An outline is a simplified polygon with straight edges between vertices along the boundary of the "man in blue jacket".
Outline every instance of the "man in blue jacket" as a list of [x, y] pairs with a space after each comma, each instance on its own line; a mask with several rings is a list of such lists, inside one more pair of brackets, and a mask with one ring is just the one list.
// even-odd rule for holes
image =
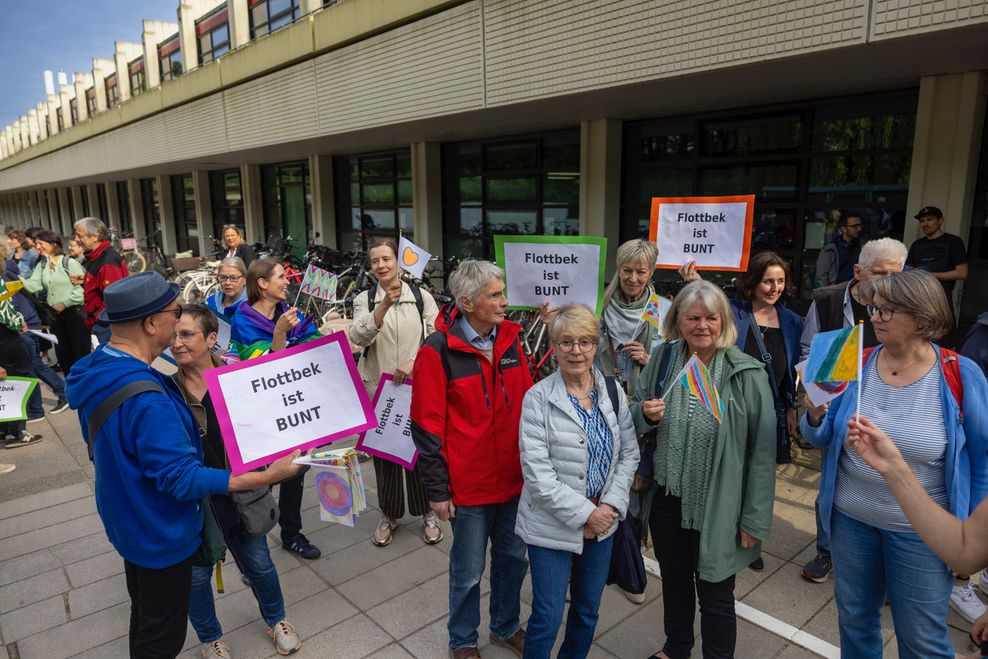
[[[146, 272], [114, 282], [103, 292], [106, 305], [99, 319], [111, 326], [111, 340], [75, 364], [67, 380], [67, 394], [72, 408], [78, 410], [83, 436], [89, 444], [95, 467], [96, 501], [108, 538], [124, 560], [127, 585], [131, 599], [130, 656], [143, 658], [173, 658], [180, 652], [185, 640], [193, 558], [199, 547], [203, 518], [200, 503], [205, 496], [273, 483], [297, 473], [299, 467], [291, 464], [298, 451], [276, 462], [266, 471], [233, 476], [229, 471], [204, 467], [199, 429], [174, 381], [149, 366], [173, 342], [180, 311], [177, 285], [167, 283], [157, 272]], [[100, 406], [118, 391], [136, 381], [146, 381], [151, 388], [104, 407]], [[89, 420], [103, 416], [104, 421], [90, 438]]]

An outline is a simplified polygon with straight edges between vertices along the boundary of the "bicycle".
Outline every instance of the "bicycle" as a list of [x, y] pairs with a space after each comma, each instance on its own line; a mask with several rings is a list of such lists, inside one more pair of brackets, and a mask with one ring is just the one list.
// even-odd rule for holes
[[538, 381], [552, 374], [556, 370], [553, 347], [549, 344], [548, 325], [542, 321], [540, 310], [515, 310], [508, 313], [508, 318], [521, 325], [522, 329], [519, 336], [523, 352], [523, 357], [534, 381]]
[[109, 227], [109, 236], [111, 243], [124, 260], [129, 274], [135, 274], [143, 272], [147, 269], [147, 262], [145, 258], [138, 249], [137, 242], [129, 232], [124, 233], [115, 227]]

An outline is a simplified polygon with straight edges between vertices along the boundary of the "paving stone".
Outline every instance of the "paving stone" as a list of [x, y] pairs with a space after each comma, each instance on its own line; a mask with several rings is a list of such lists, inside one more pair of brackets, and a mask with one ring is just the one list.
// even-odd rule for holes
[[92, 496], [92, 491], [87, 483], [77, 483], [72, 485], [54, 489], [50, 489], [34, 495], [23, 497], [0, 503], [0, 519], [4, 519], [45, 508], [76, 499]]
[[91, 558], [68, 565], [65, 569], [69, 577], [72, 586], [77, 588], [103, 579], [124, 572], [124, 559], [115, 552], [108, 552]]
[[94, 528], [101, 528], [101, 522], [98, 516], [94, 514], [71, 520], [64, 523], [24, 533], [14, 537], [0, 540], [0, 561], [43, 549], [91, 534]]
[[769, 537], [763, 543], [763, 550], [774, 556], [789, 560], [798, 554], [808, 546], [815, 542], [816, 531], [815, 516], [812, 506], [794, 505], [776, 501], [774, 508], [774, 515], [772, 527]]
[[[129, 656], [129, 636], [125, 635], [102, 645], [92, 648], [74, 656], [73, 659], [99, 659], [124, 658]], [[198, 654], [195, 654], [196, 659], [201, 659]]]
[[[311, 562], [312, 569], [319, 573], [330, 585], [336, 586], [355, 578], [365, 576], [371, 571], [401, 558], [407, 554], [427, 547], [419, 538], [398, 528], [394, 533], [392, 542], [384, 548], [373, 545], [369, 537], [363, 542], [359, 542], [334, 553], [330, 560]], [[448, 566], [448, 556], [441, 554], [442, 559]]]
[[64, 503], [33, 511], [5, 519], [0, 526], [0, 539], [14, 536], [27, 532], [96, 513], [95, 500], [89, 496]]
[[367, 615], [394, 637], [400, 639], [414, 631], [448, 614], [448, 574], [444, 573], [367, 611]]
[[777, 655], [777, 659], [818, 659], [819, 655], [797, 645], [788, 645]]
[[302, 652], [315, 657], [331, 657], [341, 659], [365, 657], [369, 653], [377, 649], [393, 643], [394, 639], [390, 636], [367, 615], [360, 614], [352, 617], [341, 623], [303, 642]]
[[286, 608], [286, 618], [295, 628], [301, 638], [306, 639], [334, 626], [360, 612], [360, 611], [333, 589], [327, 589], [313, 596], [297, 601]]
[[639, 607], [637, 611], [620, 623], [598, 637], [595, 642], [605, 650], [619, 657], [645, 657], [661, 649], [665, 637], [662, 624], [663, 615], [662, 600], [659, 598]]
[[[831, 599], [809, 622], [802, 627], [803, 631], [836, 646], [840, 646], [838, 615], [835, 601]], [[887, 643], [893, 638], [894, 630], [890, 607], [883, 605], [881, 613], [881, 620], [883, 640]]]
[[399, 644], [392, 644], [378, 650], [372, 654], [368, 655], [367, 659], [401, 659], [412, 658], [413, 656]]
[[16, 581], [61, 567], [61, 562], [49, 549], [44, 549], [0, 562], [0, 587]]
[[[789, 643], [784, 639], [762, 628], [742, 619], [737, 620], [737, 636], [735, 656], [740, 657], [773, 657], [780, 652]], [[694, 652], [700, 653], [702, 640], [698, 638]]]
[[331, 524], [319, 521], [319, 525], [304, 529], [305, 535], [322, 551], [323, 555], [331, 554], [355, 544], [368, 541], [380, 520], [378, 515], [364, 513], [359, 517], [355, 526], [351, 528], [337, 524]]
[[0, 587], [0, 613], [6, 613], [28, 605], [68, 591], [70, 586], [63, 568], [59, 568]]
[[124, 574], [119, 574], [69, 591], [68, 595], [70, 616], [73, 620], [130, 600], [126, 585], [126, 578]]
[[67, 621], [64, 598], [61, 594], [1, 615], [0, 616], [0, 627], [3, 633], [4, 643], [9, 644], [15, 642], [39, 632], [61, 625]]
[[49, 549], [66, 565], [88, 559], [115, 550], [107, 538], [101, 522], [98, 527], [98, 532], [53, 546]]
[[371, 569], [357, 577], [339, 586], [340, 592], [351, 600], [362, 610], [366, 610], [421, 584], [448, 571], [448, 556], [431, 547], [424, 546], [419, 549], [398, 558], [375, 569]]
[[832, 581], [815, 588], [801, 578], [797, 570], [780, 569], [740, 600], [746, 604], [762, 611], [766, 611], [778, 619], [800, 628], [818, 613], [834, 596]]
[[19, 655], [24, 659], [32, 659], [36, 658], [55, 659], [71, 656], [107, 643], [128, 634], [130, 606], [128, 602], [67, 623], [24, 639], [18, 642]]
[[[766, 580], [779, 570], [792, 568], [790, 564], [777, 557], [763, 552], [763, 559], [765, 566], [763, 571], [757, 572], [749, 568], [744, 570], [737, 574], [734, 593], [736, 599], [742, 599], [755, 588]], [[805, 585], [810, 586], [809, 582]]]

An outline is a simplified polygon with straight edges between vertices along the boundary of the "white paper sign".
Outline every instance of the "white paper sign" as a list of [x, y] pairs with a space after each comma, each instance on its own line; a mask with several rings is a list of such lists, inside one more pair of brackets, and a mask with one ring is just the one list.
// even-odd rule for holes
[[394, 383], [392, 374], [383, 374], [375, 398], [375, 415], [378, 425], [364, 433], [357, 445], [356, 449], [396, 463], [408, 469], [413, 468], [419, 454], [411, 437], [411, 423], [410, 410], [412, 391], [412, 384], [410, 380], [399, 386]]
[[651, 236], [658, 248], [656, 268], [677, 268], [691, 260], [697, 261], [697, 268], [740, 271], [746, 270], [750, 247], [754, 197], [749, 195], [744, 197], [706, 197], [669, 199], [655, 198], [652, 205]]
[[398, 247], [399, 251], [398, 255], [399, 265], [417, 279], [421, 279], [430, 258], [431, 254], [403, 236], [401, 236]]
[[[503, 259], [498, 259], [506, 274], [506, 293], [510, 307], [538, 308], [547, 300], [552, 308], [569, 303], [582, 303], [594, 310], [598, 310], [602, 292], [602, 260], [605, 256], [606, 242], [600, 238], [583, 238], [583, 242], [550, 242], [550, 237], [542, 240], [529, 242], [506, 240], [498, 246], [499, 251], [503, 249]], [[502, 236], [495, 236], [496, 241]]]
[[28, 398], [38, 383], [38, 379], [10, 376], [0, 381], [0, 422], [23, 420], [27, 418], [26, 407]]
[[304, 449], [320, 446], [351, 435], [376, 425], [366, 391], [356, 370], [344, 333], [339, 333], [261, 357], [208, 371], [204, 375], [213, 402], [232, 470], [236, 474], [267, 464], [297, 448]]
[[50, 342], [55, 345], [59, 344], [58, 338], [53, 334], [44, 332], [40, 330], [30, 329], [29, 332], [37, 336]]

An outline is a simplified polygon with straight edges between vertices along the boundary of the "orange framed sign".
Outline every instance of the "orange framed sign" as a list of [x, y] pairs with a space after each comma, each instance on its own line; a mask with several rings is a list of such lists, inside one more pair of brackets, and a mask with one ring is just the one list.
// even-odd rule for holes
[[652, 198], [649, 237], [659, 247], [655, 268], [676, 269], [690, 260], [696, 261], [698, 269], [733, 271], [746, 271], [749, 260], [755, 195], [739, 195], [735, 196]]

